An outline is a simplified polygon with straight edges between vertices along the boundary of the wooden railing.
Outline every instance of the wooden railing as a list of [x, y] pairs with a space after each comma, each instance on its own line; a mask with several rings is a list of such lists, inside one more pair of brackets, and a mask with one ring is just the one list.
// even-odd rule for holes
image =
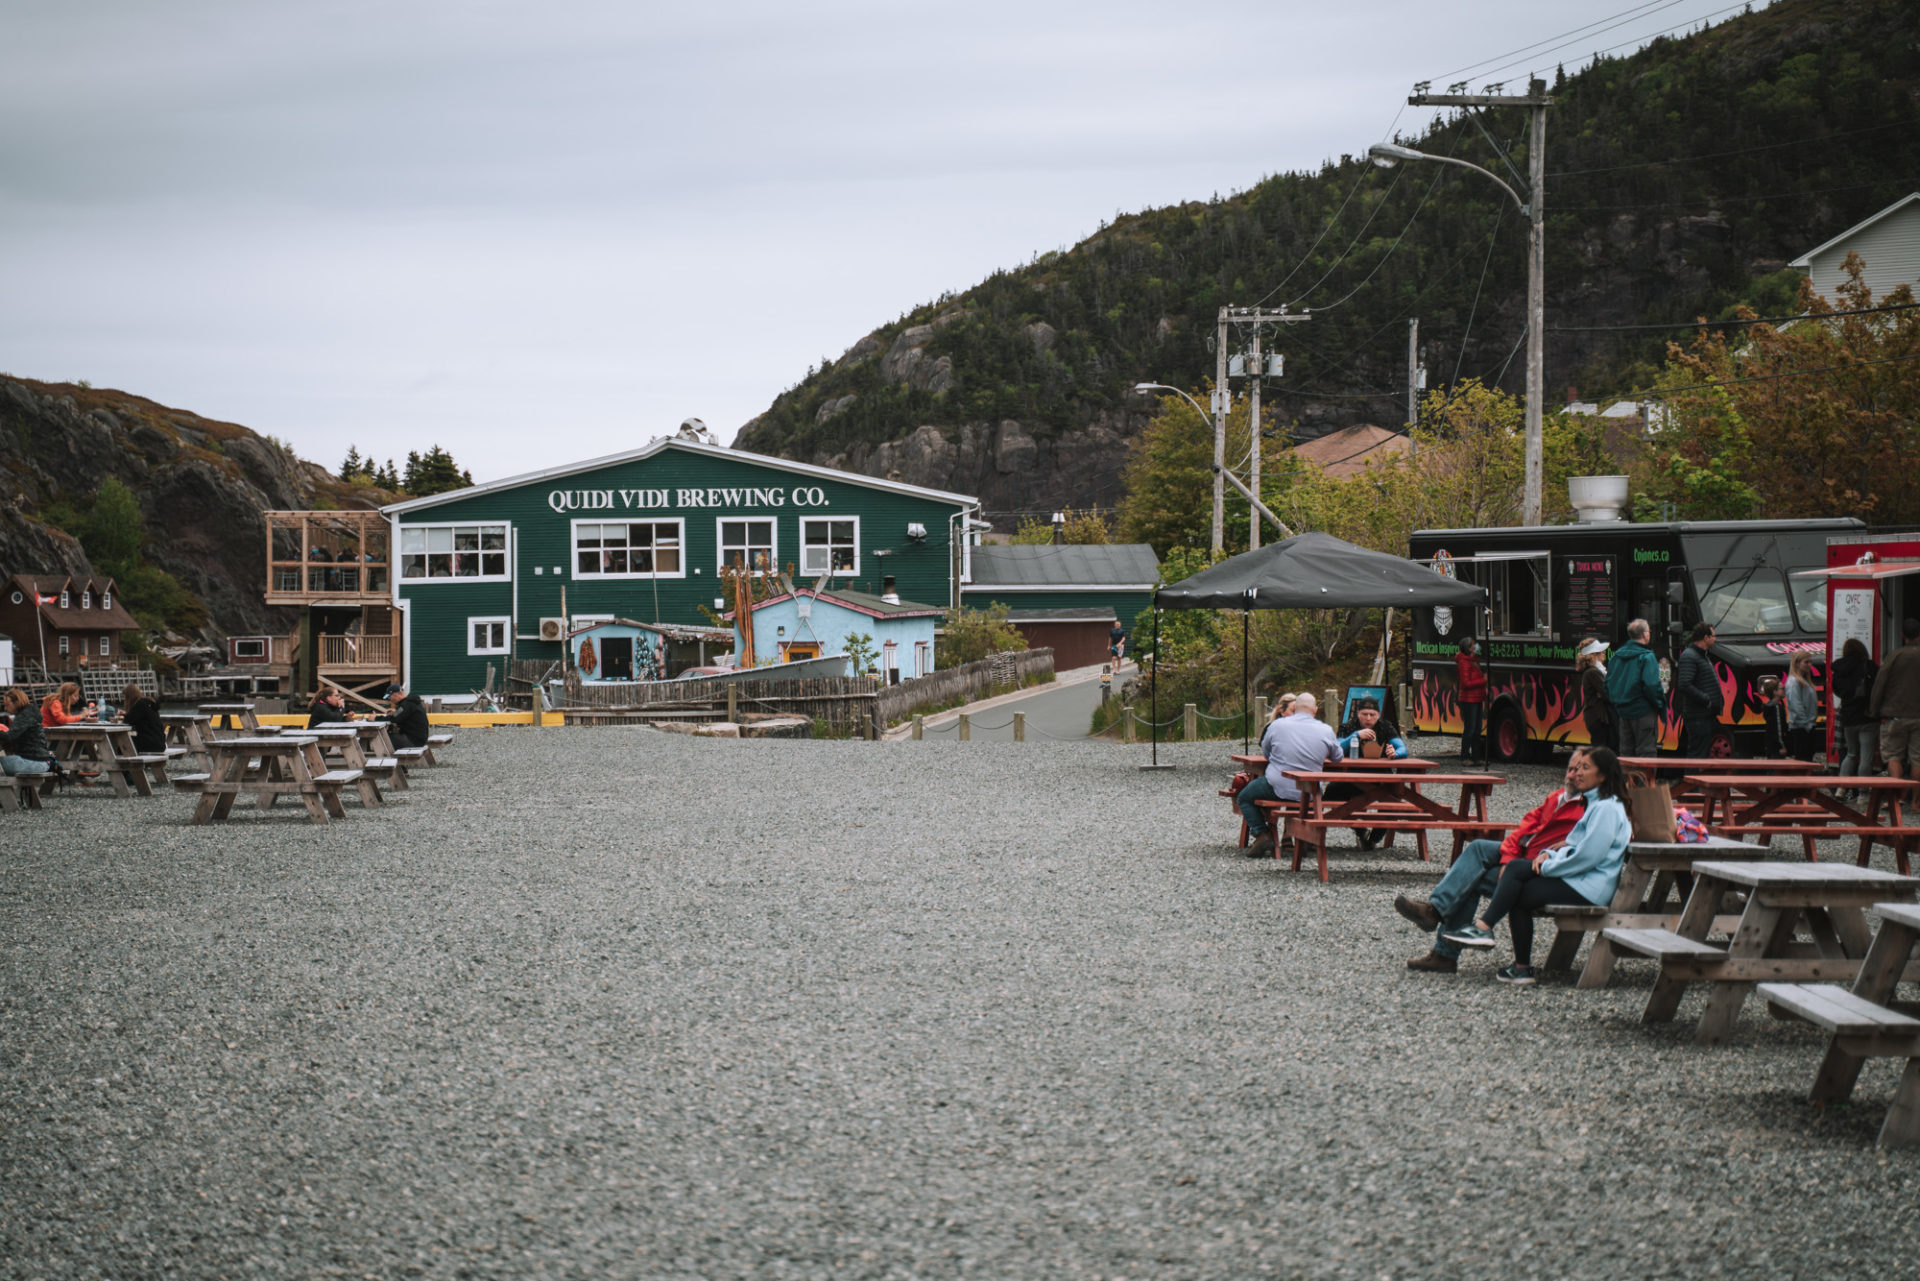
[[396, 637], [385, 635], [366, 635], [356, 636], [323, 634], [318, 637], [320, 667], [341, 667], [389, 668], [394, 666]]

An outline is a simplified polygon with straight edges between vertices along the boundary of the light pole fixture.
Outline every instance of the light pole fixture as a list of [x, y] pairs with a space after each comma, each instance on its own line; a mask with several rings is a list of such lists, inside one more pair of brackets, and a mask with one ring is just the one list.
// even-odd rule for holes
[[1492, 171], [1463, 160], [1426, 153], [1392, 143], [1374, 144], [1367, 152], [1375, 164], [1386, 168], [1403, 161], [1430, 161], [1473, 170], [1498, 184], [1513, 200], [1529, 223], [1525, 424], [1526, 442], [1522, 524], [1539, 525], [1542, 518], [1544, 370], [1544, 229], [1545, 111], [1554, 102], [1542, 80], [1532, 79], [1526, 95], [1503, 95], [1498, 84], [1479, 94], [1464, 93], [1465, 84], [1452, 86], [1448, 94], [1433, 94], [1423, 81], [1408, 98], [1409, 105], [1461, 107], [1520, 106], [1528, 109], [1530, 118], [1527, 152], [1529, 190], [1526, 198]]
[[1133, 392], [1140, 395], [1156, 391], [1170, 392], [1179, 396], [1214, 426], [1214, 461], [1213, 502], [1211, 528], [1211, 549], [1216, 557], [1222, 552], [1224, 544], [1224, 496], [1225, 430], [1226, 413], [1224, 389], [1216, 389], [1214, 395], [1216, 412], [1210, 415], [1192, 395], [1177, 387], [1159, 382], [1142, 382], [1134, 385]]

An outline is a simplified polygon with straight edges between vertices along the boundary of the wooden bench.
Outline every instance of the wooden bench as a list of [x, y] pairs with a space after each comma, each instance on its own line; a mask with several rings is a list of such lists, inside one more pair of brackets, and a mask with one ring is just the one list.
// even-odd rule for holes
[[395, 748], [394, 757], [402, 765], [417, 765], [422, 763], [428, 752], [428, 748]]
[[56, 776], [50, 773], [29, 775], [0, 775], [0, 811], [16, 812], [23, 809], [38, 810], [42, 808], [41, 800], [46, 791], [56, 785]]
[[[1451, 832], [1454, 837], [1448, 865], [1458, 858], [1468, 841], [1474, 839], [1501, 839], [1516, 827], [1516, 823], [1473, 819], [1417, 819], [1386, 816], [1369, 817], [1359, 827], [1365, 830], [1414, 833], [1418, 840], [1421, 857], [1426, 860], [1425, 836], [1428, 831]], [[1297, 817], [1287, 820], [1286, 832], [1296, 840], [1292, 870], [1300, 870], [1303, 845], [1313, 845], [1318, 852], [1319, 878], [1323, 881], [1330, 879], [1326, 851], [1326, 833], [1333, 830], [1355, 828], [1356, 824], [1351, 819], [1321, 820]]]
[[118, 764], [125, 766], [145, 769], [153, 783], [164, 785], [168, 783], [167, 766], [170, 757], [165, 753], [118, 757]]
[[202, 791], [211, 777], [210, 773], [202, 773], [175, 774], [170, 777], [171, 784], [176, 791], [196, 794]]
[[[1268, 814], [1269, 829], [1276, 839], [1276, 851], [1274, 857], [1279, 857], [1279, 843], [1284, 833], [1286, 821], [1299, 814], [1299, 801], [1276, 799], [1256, 801], [1257, 806]], [[1240, 837], [1240, 847], [1244, 849], [1249, 843], [1249, 833], [1243, 816]], [[1223, 789], [1221, 795], [1230, 796], [1234, 794]], [[1238, 813], [1236, 800], [1235, 809]]]
[[1881, 902], [1870, 909], [1883, 919], [1850, 990], [1839, 985], [1777, 982], [1763, 983], [1756, 989], [1771, 1011], [1787, 1013], [1829, 1030], [1832, 1035], [1809, 1096], [1816, 1105], [1850, 1099], [1864, 1061], [1870, 1057], [1904, 1057], [1908, 1060], [1878, 1138], [1880, 1147], [1920, 1146], [1920, 1020], [1892, 1005], [1897, 986], [1920, 939], [1920, 906]]
[[1688, 938], [1669, 928], [1609, 927], [1603, 931], [1603, 936], [1613, 948], [1665, 962], [1670, 958], [1691, 961], [1726, 961], [1728, 953], [1725, 948]]
[[438, 762], [434, 754], [434, 749], [443, 748], [451, 744], [454, 736], [450, 733], [429, 734], [426, 745], [423, 749], [422, 763], [430, 767], [437, 766]]
[[374, 806], [382, 804], [377, 788], [364, 770], [357, 768], [343, 768], [329, 770], [314, 776], [313, 780], [329, 810], [336, 818], [344, 815], [335, 808], [339, 805], [338, 794], [341, 789], [348, 786], [355, 787], [365, 805]]
[[[1552, 921], [1558, 930], [1543, 967], [1549, 971], [1570, 970], [1587, 935], [1613, 927], [1673, 930], [1677, 925], [1682, 908], [1676, 905], [1669, 912], [1624, 913], [1606, 906], [1578, 904], [1553, 904], [1538, 910]], [[1730, 914], [1715, 916], [1711, 933], [1730, 935], [1738, 925], [1738, 915]]]

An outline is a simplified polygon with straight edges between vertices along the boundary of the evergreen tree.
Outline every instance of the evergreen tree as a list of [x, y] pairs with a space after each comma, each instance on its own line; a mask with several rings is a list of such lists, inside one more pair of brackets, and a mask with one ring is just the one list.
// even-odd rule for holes
[[83, 523], [81, 534], [82, 544], [95, 567], [116, 579], [130, 575], [137, 564], [144, 542], [142, 514], [136, 499], [127, 486], [116, 477], [109, 476], [100, 485], [91, 510]]
[[447, 451], [435, 443], [424, 455], [414, 452], [409, 452], [405, 477], [405, 490], [412, 496], [421, 497], [463, 488], [472, 484], [470, 473], [461, 470]]
[[362, 459], [356, 446], [350, 446], [349, 451], [342, 463], [338, 473], [341, 480], [350, 481], [361, 476], [371, 477], [371, 469], [367, 461]]

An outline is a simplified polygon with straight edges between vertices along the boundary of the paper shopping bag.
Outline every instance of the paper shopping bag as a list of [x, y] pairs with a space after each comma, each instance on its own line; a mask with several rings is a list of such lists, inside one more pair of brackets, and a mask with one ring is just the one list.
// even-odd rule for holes
[[1631, 821], [1633, 841], [1671, 844], [1677, 842], [1678, 836], [1670, 788], [1665, 784], [1656, 783], [1647, 785], [1630, 787], [1628, 793], [1628, 809]]

